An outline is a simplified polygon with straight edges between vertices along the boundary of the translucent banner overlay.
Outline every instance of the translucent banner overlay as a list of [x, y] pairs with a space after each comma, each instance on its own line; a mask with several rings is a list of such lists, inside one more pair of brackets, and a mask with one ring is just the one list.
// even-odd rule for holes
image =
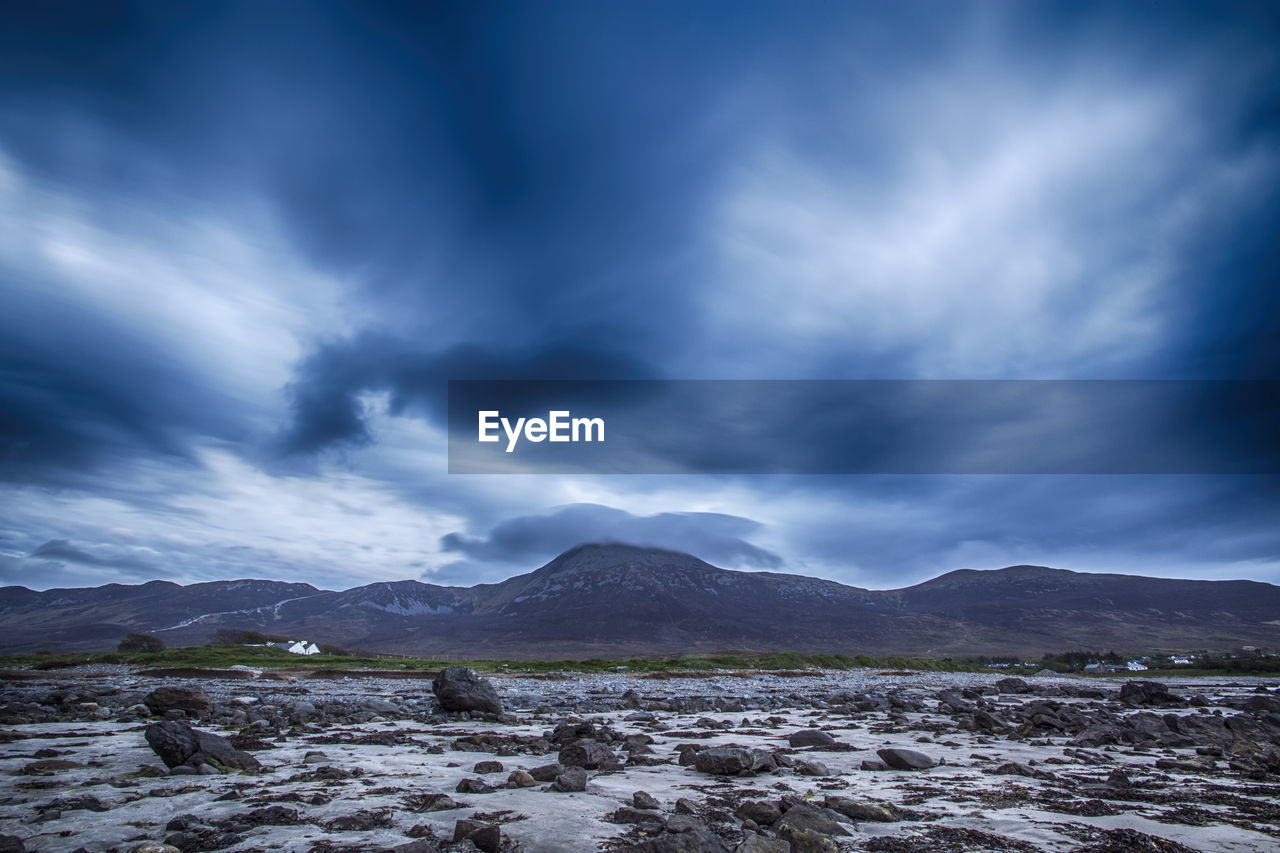
[[449, 382], [449, 473], [612, 474], [1280, 474], [1280, 381], [1014, 380], [724, 380], [518, 381], [454, 380]]

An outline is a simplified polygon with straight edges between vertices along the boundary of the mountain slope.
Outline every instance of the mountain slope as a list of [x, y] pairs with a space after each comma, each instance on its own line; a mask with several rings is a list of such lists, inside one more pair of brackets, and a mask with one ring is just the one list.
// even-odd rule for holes
[[1258, 582], [1162, 579], [1112, 574], [1089, 574], [1036, 566], [1018, 566], [990, 571], [959, 570], [892, 594], [903, 611], [925, 613], [966, 625], [981, 625], [1007, 636], [1061, 640], [1060, 648], [1133, 648], [1136, 640], [1146, 640], [1137, 647], [1200, 648], [1226, 648], [1242, 644], [1273, 645], [1280, 643], [1280, 624], [1271, 621], [1280, 618], [1280, 587]]
[[[0, 648], [28, 651], [39, 649], [111, 649], [126, 633], [133, 631], [155, 631], [177, 627], [215, 613], [238, 618], [286, 600], [315, 595], [321, 592], [311, 585], [258, 580], [238, 580], [182, 585], [165, 581], [153, 581], [139, 585], [108, 584], [101, 587], [60, 589], [34, 592], [24, 587], [0, 587]], [[199, 628], [201, 636], [208, 634], [208, 628]]]
[[270, 581], [233, 581], [181, 586], [167, 582], [39, 592], [20, 587], [0, 588], [0, 649], [108, 650], [128, 631], [156, 633], [172, 645], [203, 643], [219, 627], [247, 628], [350, 647], [422, 655], [525, 657], [655, 654], [732, 649], [928, 655], [996, 653], [1037, 654], [1076, 648], [1187, 649], [1280, 645], [1280, 587], [1248, 581], [1190, 581], [1080, 573], [1027, 565], [991, 571], [961, 570], [900, 590], [867, 590], [800, 575], [722, 570], [686, 553], [617, 545], [586, 545], [570, 550], [535, 571], [497, 583], [464, 588], [405, 581], [373, 584], [339, 592]]

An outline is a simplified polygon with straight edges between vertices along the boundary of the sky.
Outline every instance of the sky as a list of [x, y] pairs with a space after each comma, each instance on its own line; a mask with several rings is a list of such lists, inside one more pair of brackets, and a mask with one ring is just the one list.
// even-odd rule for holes
[[[0, 7], [0, 581], [36, 588], [259, 577], [341, 588], [403, 578], [464, 586], [528, 572], [579, 542], [608, 541], [685, 550], [724, 568], [797, 572], [875, 589], [906, 586], [954, 569], [1028, 564], [1173, 577], [1280, 580], [1280, 477], [1251, 475], [652, 475], [448, 474], [444, 402], [447, 379], [1280, 379], [1280, 8], [1269, 2], [563, 2], [88, 2], [6, 0]], [[689, 442], [716, 442], [691, 424]]]

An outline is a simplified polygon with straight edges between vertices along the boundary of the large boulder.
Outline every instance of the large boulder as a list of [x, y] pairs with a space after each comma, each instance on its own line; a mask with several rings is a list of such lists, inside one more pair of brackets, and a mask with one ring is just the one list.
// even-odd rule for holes
[[815, 728], [805, 728], [791, 734], [788, 739], [789, 745], [794, 748], [813, 747], [829, 747], [836, 743], [835, 738], [826, 732]]
[[752, 750], [738, 747], [718, 747], [698, 751], [693, 758], [696, 771], [713, 775], [734, 776], [751, 771], [756, 762], [756, 757]]
[[489, 680], [481, 678], [471, 669], [465, 666], [455, 665], [446, 668], [437, 675], [433, 682], [433, 691], [443, 709], [451, 712], [472, 711], [497, 714], [502, 713], [502, 706], [497, 690]]
[[1187, 705], [1185, 701], [1169, 692], [1167, 685], [1160, 682], [1145, 680], [1127, 681], [1120, 689], [1119, 700], [1123, 703], [1134, 706], [1178, 707]]
[[1015, 677], [1009, 677], [998, 680], [995, 684], [996, 689], [1001, 693], [1019, 694], [1023, 694], [1031, 692], [1032, 688], [1025, 680]]
[[203, 764], [221, 765], [226, 767], [253, 772], [260, 770], [261, 766], [257, 759], [249, 753], [237, 749], [225, 738], [195, 729], [183, 723], [175, 721], [164, 721], [148, 724], [143, 735], [153, 750], [169, 768], [181, 766], [197, 767]]
[[211, 698], [204, 690], [198, 687], [174, 687], [164, 686], [153, 690], [144, 697], [143, 702], [152, 714], [162, 715], [171, 710], [181, 710], [190, 715], [203, 716], [212, 713], [213, 705]]
[[899, 770], [924, 770], [937, 766], [939, 762], [932, 758], [920, 752], [908, 749], [891, 747], [877, 750], [877, 755], [891, 768]]

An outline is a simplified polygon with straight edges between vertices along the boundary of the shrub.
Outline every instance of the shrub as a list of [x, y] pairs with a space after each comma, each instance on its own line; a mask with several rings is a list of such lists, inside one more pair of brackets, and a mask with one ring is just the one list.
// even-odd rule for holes
[[135, 633], [130, 633], [120, 642], [117, 648], [117, 652], [158, 652], [165, 649], [165, 644], [161, 639], [151, 635]]

